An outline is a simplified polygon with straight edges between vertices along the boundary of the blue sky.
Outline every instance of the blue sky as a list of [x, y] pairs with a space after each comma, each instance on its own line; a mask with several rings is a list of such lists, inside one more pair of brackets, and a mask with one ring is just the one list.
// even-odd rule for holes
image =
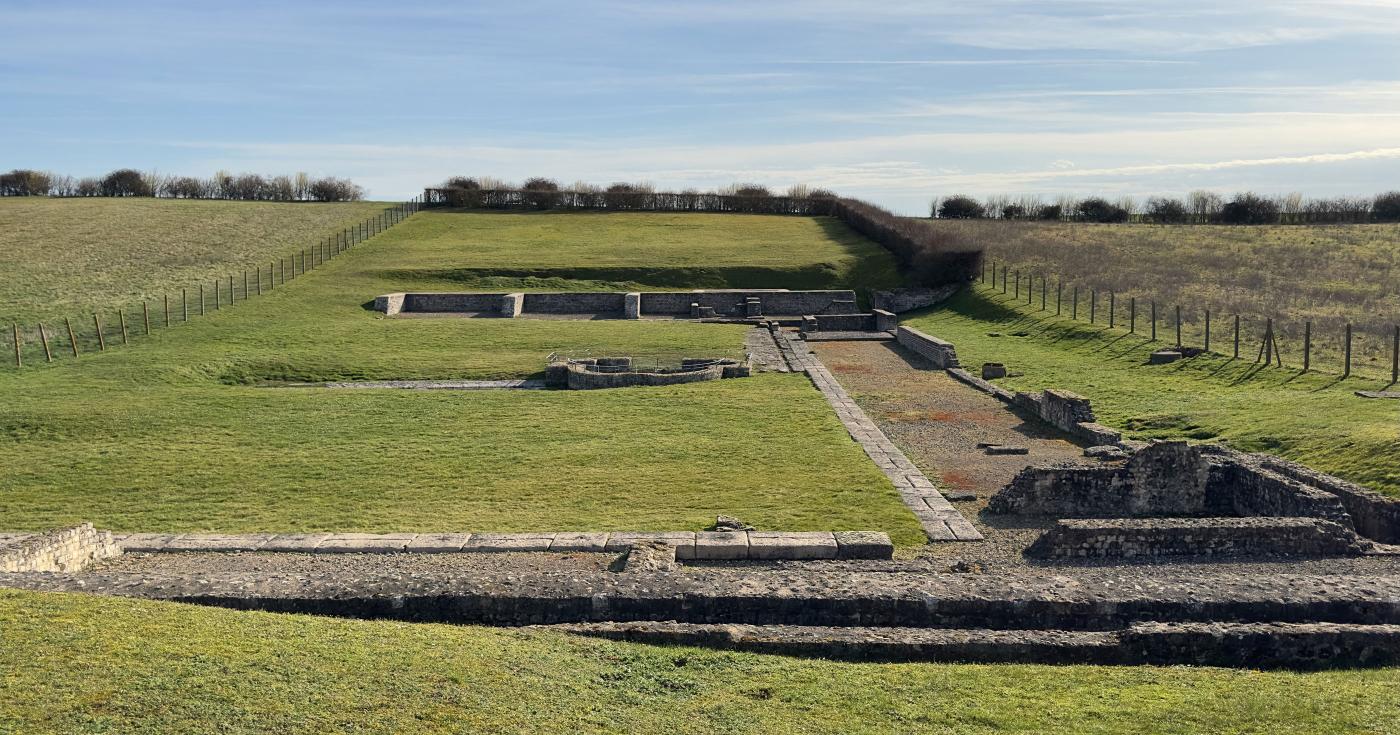
[[1201, 188], [1326, 196], [1400, 189], [1400, 0], [1199, 2], [838, 1], [688, 2], [200, 2], [55, 3], [0, 0], [0, 168], [29, 167], [87, 176], [121, 166], [203, 175], [216, 171], [307, 172], [352, 177], [377, 198], [401, 198], [454, 174], [589, 181], [646, 180], [662, 188], [709, 187], [740, 181], [825, 186], [912, 214], [924, 213], [932, 197], [951, 193], [1144, 196]]

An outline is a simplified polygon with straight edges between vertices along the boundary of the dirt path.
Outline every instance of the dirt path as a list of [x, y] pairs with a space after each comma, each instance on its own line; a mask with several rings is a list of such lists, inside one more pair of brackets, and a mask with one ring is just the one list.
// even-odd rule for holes
[[[928, 368], [918, 357], [892, 342], [813, 342], [813, 349], [859, 404], [929, 477], [939, 479], [946, 490], [976, 493], [978, 500], [957, 505], [970, 518], [985, 505], [988, 498], [1008, 482], [1027, 465], [1082, 458], [1082, 448], [1041, 422], [1024, 420], [993, 398], [952, 379], [945, 372]], [[990, 456], [976, 447], [979, 442], [1025, 446], [1029, 455]]]

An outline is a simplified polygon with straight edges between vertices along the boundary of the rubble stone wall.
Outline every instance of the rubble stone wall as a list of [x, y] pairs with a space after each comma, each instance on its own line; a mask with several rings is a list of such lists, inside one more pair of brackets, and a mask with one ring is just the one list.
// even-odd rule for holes
[[944, 340], [932, 336], [910, 327], [904, 326], [899, 326], [896, 332], [896, 339], [900, 345], [932, 362], [936, 367], [946, 369], [959, 367], [958, 358], [953, 344]]
[[1072, 518], [1107, 518], [1202, 515], [1206, 510], [1205, 500], [1209, 469], [1197, 450], [1183, 442], [1162, 442], [1138, 451], [1125, 465], [1089, 465], [1074, 463], [1026, 468], [990, 500], [988, 510], [995, 513]]
[[1317, 518], [1252, 517], [1248, 518], [1202, 518], [1061, 520], [1026, 549], [1026, 555], [1035, 558], [1115, 558], [1181, 556], [1339, 556], [1360, 555], [1369, 546], [1348, 529], [1334, 522]]
[[95, 561], [120, 555], [122, 551], [109, 532], [95, 530], [91, 524], [85, 523], [80, 525], [39, 534], [0, 548], [0, 572], [79, 572]]

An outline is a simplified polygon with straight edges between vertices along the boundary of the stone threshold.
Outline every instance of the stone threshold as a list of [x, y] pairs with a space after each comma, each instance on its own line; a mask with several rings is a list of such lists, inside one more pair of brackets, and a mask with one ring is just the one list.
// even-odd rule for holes
[[854, 401], [830, 372], [801, 342], [782, 332], [775, 332], [783, 353], [793, 370], [803, 370], [832, 407], [850, 435], [895, 486], [903, 502], [916, 515], [929, 541], [982, 541], [984, 537], [940, 492], [935, 484], [920, 471]]
[[894, 548], [886, 533], [869, 531], [805, 532], [762, 531], [710, 532], [667, 532], [415, 533], [260, 533], [238, 534], [196, 533], [181, 534], [161, 533], [112, 534], [124, 552], [237, 552], [372, 553], [609, 552], [626, 552], [637, 542], [660, 542], [676, 547], [676, 560], [771, 560], [890, 559]]

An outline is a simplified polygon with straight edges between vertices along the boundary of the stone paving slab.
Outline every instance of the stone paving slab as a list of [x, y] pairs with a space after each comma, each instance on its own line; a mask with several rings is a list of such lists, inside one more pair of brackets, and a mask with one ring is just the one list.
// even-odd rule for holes
[[610, 533], [604, 532], [560, 532], [555, 535], [549, 550], [553, 552], [601, 552], [605, 551]]
[[726, 560], [745, 559], [749, 558], [749, 532], [724, 532], [704, 531], [695, 534], [694, 558], [700, 560]]
[[555, 538], [556, 533], [479, 533], [474, 535], [462, 546], [462, 551], [471, 552], [505, 552], [548, 551]]
[[302, 534], [279, 534], [270, 539], [260, 550], [266, 552], [304, 552], [315, 551], [322, 543], [333, 535], [329, 533], [304, 533]]
[[419, 534], [396, 534], [337, 533], [322, 541], [315, 551], [320, 552], [369, 553], [387, 553], [402, 552]]
[[450, 553], [460, 551], [473, 535], [469, 533], [428, 533], [420, 534], [405, 546], [404, 551], [418, 553]]
[[276, 535], [274, 533], [236, 535], [226, 534], [183, 534], [168, 541], [162, 550], [169, 551], [224, 552], [247, 551], [257, 551]]
[[[794, 370], [804, 370], [813, 383], [828, 401], [852, 438], [859, 444], [883, 474], [887, 476], [900, 492], [901, 498], [920, 520], [929, 541], [982, 541], [984, 536], [938, 493], [937, 485], [927, 478], [879, 428], [846, 392], [834, 376], [806, 346], [786, 333], [780, 333], [775, 337]], [[957, 515], [957, 522], [951, 523], [942, 518], [927, 517], [923, 512], [929, 509], [935, 497], [941, 504], [936, 509], [950, 511]]]

